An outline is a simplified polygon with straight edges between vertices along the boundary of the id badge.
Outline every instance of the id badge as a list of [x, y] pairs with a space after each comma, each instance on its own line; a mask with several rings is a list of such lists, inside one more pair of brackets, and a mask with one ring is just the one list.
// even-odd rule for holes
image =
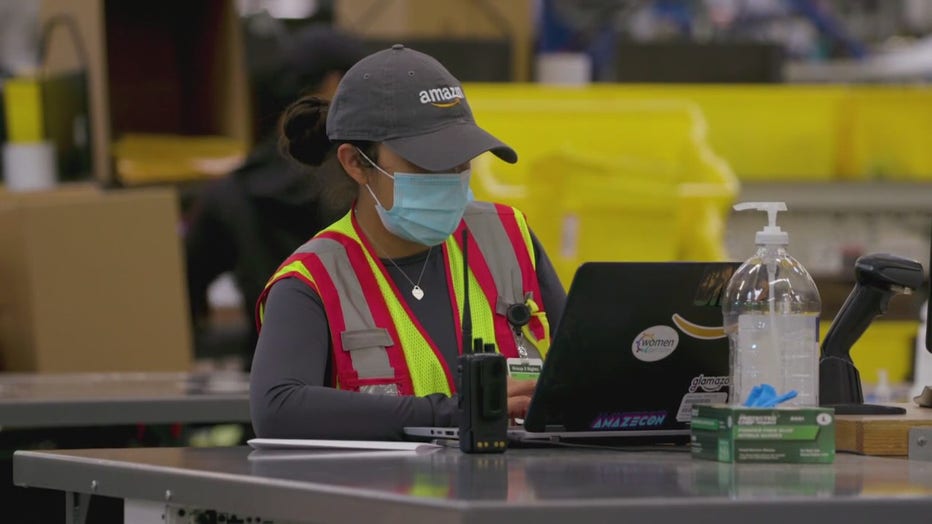
[[520, 380], [538, 380], [543, 366], [543, 361], [538, 358], [508, 358], [506, 362], [509, 376], [513, 379]]

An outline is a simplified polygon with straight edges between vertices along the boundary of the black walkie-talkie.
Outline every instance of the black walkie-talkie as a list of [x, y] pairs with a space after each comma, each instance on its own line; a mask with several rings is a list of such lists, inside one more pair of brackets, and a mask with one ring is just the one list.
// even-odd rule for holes
[[505, 358], [495, 351], [495, 346], [491, 343], [483, 345], [482, 338], [473, 339], [471, 328], [471, 313], [469, 304], [468, 265], [468, 230], [463, 228], [464, 299], [462, 327], [463, 334], [462, 353], [458, 360], [459, 422], [459, 444], [461, 451], [468, 453], [503, 453], [507, 447], [507, 372]]

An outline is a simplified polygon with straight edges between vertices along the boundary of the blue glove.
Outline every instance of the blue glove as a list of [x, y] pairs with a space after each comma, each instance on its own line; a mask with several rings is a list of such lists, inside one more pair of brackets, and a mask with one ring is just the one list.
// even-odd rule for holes
[[773, 407], [781, 403], [794, 398], [798, 395], [796, 390], [790, 390], [790, 391], [778, 397], [773, 398], [771, 401], [761, 407]]
[[797, 393], [794, 389], [778, 397], [775, 389], [772, 385], [764, 383], [753, 387], [744, 404], [745, 407], [773, 407], [781, 403], [796, 397]]

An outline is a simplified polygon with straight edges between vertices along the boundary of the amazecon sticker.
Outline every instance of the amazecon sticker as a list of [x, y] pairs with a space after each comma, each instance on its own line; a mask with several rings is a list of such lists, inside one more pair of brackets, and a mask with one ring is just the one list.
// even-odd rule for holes
[[650, 411], [646, 412], [600, 413], [590, 425], [590, 429], [594, 430], [633, 429], [655, 428], [663, 425], [667, 416], [667, 411]]

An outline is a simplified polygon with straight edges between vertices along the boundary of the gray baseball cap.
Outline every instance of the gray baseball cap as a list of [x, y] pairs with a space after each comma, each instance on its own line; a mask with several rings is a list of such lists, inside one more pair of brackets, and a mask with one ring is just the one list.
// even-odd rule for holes
[[517, 162], [517, 155], [512, 148], [477, 126], [459, 81], [439, 62], [426, 54], [395, 44], [391, 48], [374, 53], [360, 60], [344, 75], [331, 102], [326, 125], [328, 137], [334, 141], [360, 141], [381, 142], [405, 159], [427, 170], [440, 171], [460, 165], [487, 151], [510, 163]]

